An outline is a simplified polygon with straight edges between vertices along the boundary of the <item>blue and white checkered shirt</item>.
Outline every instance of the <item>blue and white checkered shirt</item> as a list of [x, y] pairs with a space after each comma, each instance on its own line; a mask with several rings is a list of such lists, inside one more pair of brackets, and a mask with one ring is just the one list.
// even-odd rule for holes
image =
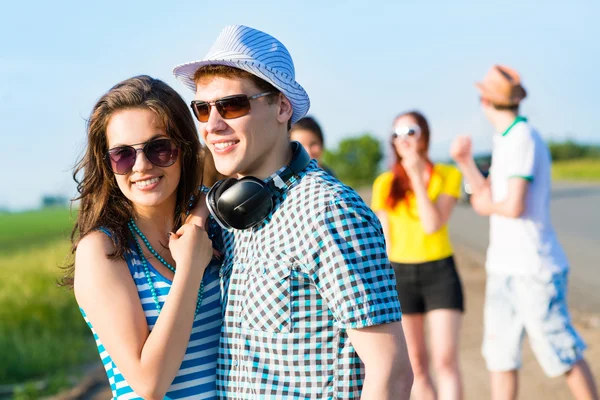
[[250, 230], [224, 232], [226, 253], [221, 272], [224, 317], [217, 369], [217, 389], [220, 397], [229, 399], [286, 398], [319, 399], [348, 399], [360, 397], [364, 376], [364, 367], [348, 338], [347, 329], [356, 329], [401, 320], [401, 310], [397, 295], [394, 274], [387, 257], [382, 229], [377, 218], [355, 191], [341, 183], [318, 167], [314, 159], [301, 175], [275, 202], [275, 209], [265, 222]]

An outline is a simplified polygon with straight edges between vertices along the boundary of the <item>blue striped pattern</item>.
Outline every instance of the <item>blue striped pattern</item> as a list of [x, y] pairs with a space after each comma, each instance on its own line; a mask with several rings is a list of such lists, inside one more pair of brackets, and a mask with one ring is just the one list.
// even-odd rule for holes
[[284, 94], [289, 100], [293, 107], [292, 122], [296, 122], [306, 114], [310, 106], [310, 100], [305, 90], [295, 81], [295, 70], [292, 58], [286, 47], [279, 41], [273, 37], [261, 31], [241, 25], [231, 25], [224, 28], [204, 59], [197, 61], [180, 65], [174, 68], [173, 72], [176, 78], [192, 91], [196, 92], [196, 85], [193, 78], [195, 73], [202, 65], [225, 65], [244, 70], [270, 83]]
[[[215, 382], [219, 340], [222, 318], [218, 265], [211, 265], [207, 269], [203, 279], [204, 285], [204, 295], [200, 310], [194, 321], [193, 328], [185, 355], [180, 369], [167, 393], [167, 399], [216, 399]], [[94, 336], [98, 350], [106, 371], [112, 391], [114, 399], [124, 400], [129, 399], [140, 399], [126, 381], [106, 350], [83, 310], [81, 311]], [[155, 303], [151, 294], [141, 261], [136, 253], [131, 251], [126, 257], [129, 268], [136, 285], [150, 331], [153, 329], [158, 317]], [[168, 295], [172, 282], [160, 274], [148, 261], [148, 265], [159, 301], [163, 306]]]
[[378, 219], [355, 192], [318, 167], [314, 159], [302, 175], [283, 195], [277, 198], [274, 211], [264, 223], [250, 230], [224, 233], [226, 255], [221, 272], [225, 317], [219, 353], [217, 390], [220, 397], [243, 399], [275, 399], [290, 398], [313, 399], [360, 399], [365, 370], [347, 334], [347, 329], [356, 329], [401, 320], [394, 273], [387, 259], [383, 233]]

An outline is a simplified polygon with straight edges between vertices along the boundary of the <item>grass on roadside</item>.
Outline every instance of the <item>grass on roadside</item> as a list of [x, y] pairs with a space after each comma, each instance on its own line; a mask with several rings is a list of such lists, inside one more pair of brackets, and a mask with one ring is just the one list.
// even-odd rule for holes
[[[22, 249], [7, 253], [3, 252], [0, 258], [0, 353], [2, 360], [0, 364], [0, 384], [21, 383], [31, 379], [48, 378], [94, 359], [97, 355], [91, 334], [80, 313], [72, 292], [57, 286], [56, 282], [63, 272], [58, 267], [64, 264], [65, 258], [69, 253], [69, 241], [63, 238], [34, 249]], [[59, 226], [68, 227], [64, 224]]]
[[600, 158], [596, 158], [592, 159], [581, 159], [557, 162], [553, 162], [552, 171], [552, 175], [553, 179], [558, 180], [586, 181], [595, 182], [600, 182]]

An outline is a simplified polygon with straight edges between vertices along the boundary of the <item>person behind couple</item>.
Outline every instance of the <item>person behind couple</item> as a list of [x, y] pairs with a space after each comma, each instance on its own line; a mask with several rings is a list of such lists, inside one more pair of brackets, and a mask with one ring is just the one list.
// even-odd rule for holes
[[492, 399], [513, 399], [517, 397], [518, 381], [517, 372], [521, 365], [521, 352], [523, 333], [527, 334], [535, 355], [545, 373], [551, 377], [565, 375], [571, 391], [576, 399], [598, 399], [597, 389], [588, 365], [583, 356], [586, 345], [573, 326], [567, 305], [567, 286], [569, 263], [555, 233], [550, 217], [551, 161], [548, 148], [540, 135], [519, 112], [521, 102], [526, 96], [519, 74], [511, 67], [496, 65], [491, 68], [482, 82], [476, 84], [480, 92], [481, 109], [497, 131], [493, 139], [492, 165], [490, 177], [485, 180], [473, 160], [471, 140], [467, 135], [456, 138], [450, 152], [473, 189], [471, 203], [478, 214], [490, 217], [490, 241], [487, 252], [486, 265], [487, 277], [484, 313], [484, 335], [482, 351], [490, 372]]
[[[219, 397], [243, 399], [272, 398], [330, 399], [335, 398], [409, 399], [412, 376], [401, 324], [401, 314], [392, 270], [386, 257], [383, 234], [378, 220], [356, 193], [319, 168], [299, 146], [291, 146], [288, 133], [290, 124], [300, 119], [309, 108], [309, 97], [296, 80], [291, 56], [282, 43], [266, 33], [244, 26], [228, 26], [221, 32], [205, 59], [174, 67], [174, 75], [196, 94], [192, 105], [199, 123], [200, 133], [212, 153], [218, 172], [233, 178], [255, 177], [268, 182], [279, 181], [272, 193], [273, 209], [266, 217], [247, 229], [231, 229], [224, 233], [225, 253], [221, 275], [225, 310], [217, 372]], [[282, 179], [292, 158], [292, 147], [307, 163], [291, 177]], [[215, 196], [225, 196], [233, 180], [216, 189]]]
[[88, 122], [86, 151], [75, 169], [74, 178], [78, 183], [80, 206], [72, 238], [75, 258], [65, 282], [74, 286], [75, 297], [96, 341], [115, 399], [152, 399], [215, 398], [216, 364], [221, 318], [218, 264], [210, 263], [213, 251], [207, 232], [195, 225], [183, 224], [189, 199], [202, 180], [204, 158], [192, 115], [181, 97], [162, 81], [146, 76], [138, 76], [117, 84], [97, 101]]
[[413, 111], [398, 115], [394, 120], [391, 138], [391, 145], [395, 159], [392, 170], [384, 173], [375, 180], [372, 192], [372, 208], [382, 222], [390, 260], [395, 271], [399, 298], [402, 305], [404, 329], [414, 376], [413, 395], [415, 399], [432, 399], [436, 397], [434, 386], [429, 372], [429, 356], [425, 339], [425, 318], [430, 326], [431, 359], [436, 372], [438, 392], [441, 398], [457, 399], [462, 398], [462, 385], [458, 359], [458, 346], [462, 313], [464, 309], [461, 282], [456, 270], [447, 225], [449, 219], [460, 194], [461, 172], [453, 166], [430, 162], [428, 154], [430, 131], [427, 121], [421, 113]]
[[331, 169], [322, 162], [322, 158], [324, 149], [324, 137], [321, 127], [314, 118], [310, 116], [307, 116], [302, 118], [293, 124], [290, 130], [290, 140], [299, 142], [306, 150], [311, 158], [317, 160], [318, 165], [327, 172], [333, 176], [336, 176]]

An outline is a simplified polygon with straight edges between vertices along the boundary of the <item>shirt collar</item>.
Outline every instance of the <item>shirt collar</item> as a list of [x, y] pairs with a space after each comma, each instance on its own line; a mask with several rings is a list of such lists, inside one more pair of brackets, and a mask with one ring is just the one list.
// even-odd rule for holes
[[266, 217], [264, 221], [258, 224], [251, 229], [254, 231], [263, 229], [270, 221], [274, 213], [285, 199], [289, 190], [298, 184], [307, 173], [317, 168], [316, 160], [311, 160], [306, 168], [297, 175], [293, 174], [289, 168], [291, 175], [285, 176], [286, 165], [273, 174], [268, 178], [263, 181], [271, 186], [272, 191], [274, 192], [273, 201], [273, 208], [270, 214]]
[[507, 135], [511, 130], [514, 126], [521, 122], [527, 122], [527, 118], [522, 116], [517, 116], [513, 122], [502, 134], [503, 137]]

